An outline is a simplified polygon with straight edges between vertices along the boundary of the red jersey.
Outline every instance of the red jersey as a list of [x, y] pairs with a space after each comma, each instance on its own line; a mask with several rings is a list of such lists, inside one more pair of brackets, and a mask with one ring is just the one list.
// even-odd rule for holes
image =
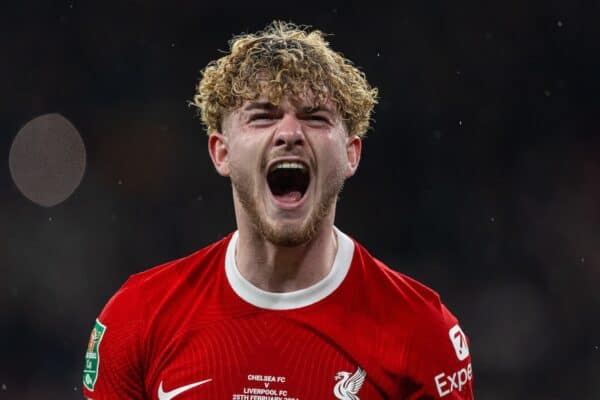
[[187, 400], [303, 400], [342, 399], [346, 400], [405, 399], [473, 399], [472, 384], [473, 375], [467, 340], [456, 319], [440, 301], [439, 296], [429, 288], [389, 268], [369, 254], [363, 247], [336, 229], [338, 248], [331, 271], [324, 279], [310, 287], [292, 292], [274, 293], [261, 290], [242, 277], [234, 263], [237, 232], [189, 256], [132, 276], [110, 300], [96, 321], [87, 349], [83, 379], [85, 396], [95, 400], [110, 399]]

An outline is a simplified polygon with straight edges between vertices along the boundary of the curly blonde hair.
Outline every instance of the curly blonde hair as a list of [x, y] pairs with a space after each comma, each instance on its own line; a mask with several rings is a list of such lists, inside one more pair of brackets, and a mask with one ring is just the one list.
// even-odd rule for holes
[[202, 72], [202, 76], [192, 103], [199, 108], [200, 117], [208, 133], [220, 131], [224, 113], [239, 107], [246, 101], [255, 100], [264, 95], [272, 103], [277, 105], [285, 94], [296, 98], [311, 92], [318, 106], [332, 100], [345, 123], [349, 135], [363, 136], [369, 128], [372, 110], [377, 101], [378, 93], [377, 88], [371, 87], [367, 81], [364, 73], [357, 69], [352, 62], [330, 48], [321, 31], [315, 30], [309, 32], [307, 27], [300, 27], [292, 23], [274, 21], [261, 32], [236, 36], [229, 42], [230, 53], [208, 64]]

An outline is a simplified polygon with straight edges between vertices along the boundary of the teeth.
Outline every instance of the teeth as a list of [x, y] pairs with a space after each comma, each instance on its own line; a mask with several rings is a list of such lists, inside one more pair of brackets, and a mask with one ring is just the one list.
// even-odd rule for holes
[[304, 170], [306, 168], [303, 164], [296, 162], [279, 162], [272, 167], [272, 170], [281, 169], [300, 169]]

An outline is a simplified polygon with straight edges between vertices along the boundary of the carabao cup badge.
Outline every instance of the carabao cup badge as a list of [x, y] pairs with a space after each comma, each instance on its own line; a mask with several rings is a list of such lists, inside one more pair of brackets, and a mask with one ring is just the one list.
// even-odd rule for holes
[[100, 358], [99, 346], [107, 327], [101, 323], [97, 318], [94, 327], [92, 330], [88, 344], [85, 357], [85, 364], [83, 374], [83, 384], [88, 390], [93, 391], [98, 377], [98, 373]]

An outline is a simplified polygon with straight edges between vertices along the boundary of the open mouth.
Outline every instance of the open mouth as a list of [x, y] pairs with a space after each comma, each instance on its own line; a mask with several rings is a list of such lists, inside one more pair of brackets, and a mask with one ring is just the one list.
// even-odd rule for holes
[[310, 182], [310, 175], [307, 166], [303, 163], [291, 161], [278, 162], [271, 166], [267, 175], [267, 181], [271, 192], [275, 198], [281, 201], [291, 203], [296, 202], [302, 199], [306, 192]]

